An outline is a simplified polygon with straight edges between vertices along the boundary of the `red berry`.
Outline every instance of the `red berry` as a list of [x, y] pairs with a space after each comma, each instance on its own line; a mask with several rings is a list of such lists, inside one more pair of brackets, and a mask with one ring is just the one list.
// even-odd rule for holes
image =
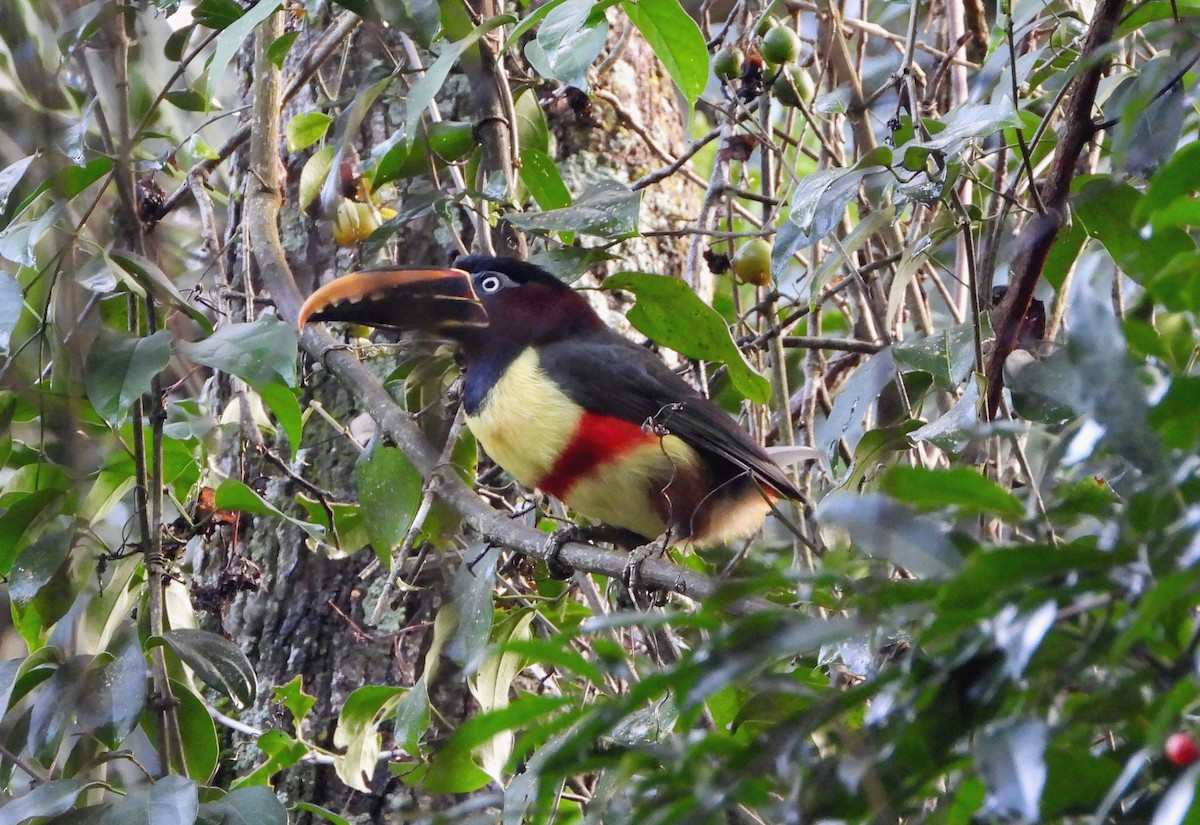
[[1200, 760], [1200, 747], [1190, 734], [1182, 732], [1177, 732], [1168, 737], [1164, 746], [1165, 756], [1173, 763], [1182, 767], [1186, 767]]

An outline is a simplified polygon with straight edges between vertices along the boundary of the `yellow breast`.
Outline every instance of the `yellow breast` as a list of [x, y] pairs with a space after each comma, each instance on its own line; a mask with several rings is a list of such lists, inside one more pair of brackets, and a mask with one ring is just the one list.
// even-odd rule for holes
[[489, 456], [522, 484], [533, 487], [548, 474], [569, 442], [582, 414], [582, 409], [563, 393], [541, 367], [535, 350], [528, 349], [511, 363], [491, 389], [478, 413], [466, 416], [466, 423]]

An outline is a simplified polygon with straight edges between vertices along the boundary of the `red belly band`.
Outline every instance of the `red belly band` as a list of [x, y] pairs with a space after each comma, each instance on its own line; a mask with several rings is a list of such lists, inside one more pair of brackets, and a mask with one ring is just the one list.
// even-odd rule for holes
[[538, 482], [537, 487], [561, 499], [568, 495], [572, 486], [603, 463], [611, 461], [639, 446], [657, 441], [659, 436], [644, 433], [640, 425], [614, 417], [584, 412], [579, 421], [566, 448], [558, 458], [550, 472]]

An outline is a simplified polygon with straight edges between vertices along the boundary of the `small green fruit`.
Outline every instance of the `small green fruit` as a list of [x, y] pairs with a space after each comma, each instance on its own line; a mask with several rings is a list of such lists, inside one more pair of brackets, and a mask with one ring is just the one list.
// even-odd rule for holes
[[807, 71], [796, 65], [792, 64], [785, 67], [776, 79], [772, 87], [776, 98], [782, 105], [795, 107], [811, 102], [815, 93], [815, 84]]
[[736, 251], [732, 261], [732, 267], [734, 274], [740, 281], [758, 286], [767, 286], [771, 281], [771, 255], [772, 247], [769, 242], [761, 238], [755, 238], [747, 241]]
[[762, 37], [760, 45], [760, 52], [767, 62], [778, 65], [786, 64], [794, 62], [800, 54], [801, 42], [797, 33], [786, 26], [780, 25], [772, 28]]
[[744, 54], [740, 48], [727, 45], [716, 52], [713, 59], [713, 72], [719, 78], [726, 81], [738, 78], [741, 74], [744, 58]]

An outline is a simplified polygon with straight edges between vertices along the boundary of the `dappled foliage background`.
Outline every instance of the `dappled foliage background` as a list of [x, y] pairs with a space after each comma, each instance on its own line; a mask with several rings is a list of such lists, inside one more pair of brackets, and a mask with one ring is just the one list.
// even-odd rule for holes
[[[0, 587], [0, 823], [555, 822], [1192, 822], [1199, 771], [1162, 755], [1168, 734], [1193, 731], [1198, 700], [1197, 310], [1200, 161], [1196, 91], [1200, 6], [1190, 0], [699, 3], [672, 0], [181, 2], [8, 2], [0, 6]], [[299, 302], [314, 286], [355, 267], [445, 262], [477, 250], [527, 255], [583, 288], [613, 323], [658, 349], [766, 444], [815, 446], [823, 457], [794, 465], [809, 500], [784, 509], [745, 545], [645, 565], [651, 595], [622, 588], [620, 551], [569, 544], [570, 581], [546, 575], [547, 533], [571, 518], [557, 503], [516, 487], [478, 451], [457, 416], [454, 358], [436, 342], [293, 327]], [[777, 53], [771, 27], [796, 32], [799, 52], [784, 66], [762, 60]]]

